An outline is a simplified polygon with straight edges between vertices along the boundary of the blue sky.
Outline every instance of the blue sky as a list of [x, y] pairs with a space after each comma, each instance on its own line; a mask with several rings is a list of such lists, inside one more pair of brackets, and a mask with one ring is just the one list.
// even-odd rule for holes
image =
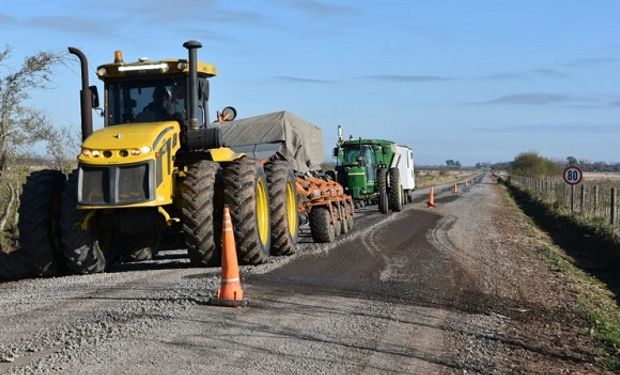
[[[620, 161], [617, 150], [620, 138], [620, 1], [570, 1], [364, 1], [293, 0], [231, 1], [202, 0], [150, 1], [23, 0], [14, 2], [3, 1], [0, 10], [0, 33], [5, 44], [13, 46], [13, 58], [0, 71], [20, 64], [24, 57], [42, 50], [61, 52], [71, 45], [82, 49], [89, 56], [92, 81], [97, 64], [112, 62], [114, 50], [121, 49], [127, 62], [146, 55], [152, 59], [186, 57], [182, 43], [192, 38], [203, 42], [200, 58], [217, 66], [219, 74], [211, 84], [211, 111], [233, 104], [242, 118], [285, 108], [322, 127], [326, 156], [336, 140], [336, 126], [341, 123], [346, 135], [387, 138], [413, 147], [418, 164], [441, 164], [451, 158], [469, 166], [477, 162], [512, 160], [518, 152], [533, 150], [557, 160], [571, 155], [592, 161]], [[79, 128], [79, 67], [76, 59], [57, 68], [49, 89], [35, 92], [31, 104], [47, 114], [55, 125]]]

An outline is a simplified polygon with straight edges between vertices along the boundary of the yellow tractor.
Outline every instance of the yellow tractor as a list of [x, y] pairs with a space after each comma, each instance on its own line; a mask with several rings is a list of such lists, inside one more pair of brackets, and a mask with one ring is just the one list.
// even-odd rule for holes
[[[234, 108], [227, 107], [210, 123], [208, 108], [210, 78], [216, 75], [216, 67], [197, 60], [197, 50], [203, 46], [195, 40], [182, 44], [188, 51], [188, 58], [153, 61], [145, 59], [130, 63], [124, 62], [121, 51], [115, 52], [114, 62], [99, 66], [95, 72], [104, 84], [104, 128], [93, 132], [91, 111], [99, 106], [97, 89], [88, 83], [88, 63], [85, 55], [75, 47], [68, 50], [80, 59], [82, 72], [81, 113], [83, 143], [78, 159], [78, 168], [66, 178], [57, 171], [36, 172], [26, 181], [20, 210], [20, 243], [38, 275], [53, 275], [57, 266], [66, 265], [70, 271], [83, 274], [101, 272], [119, 259], [142, 260], [151, 258], [160, 246], [163, 236], [180, 236], [193, 266], [217, 265], [220, 259], [221, 217], [224, 203], [230, 207], [239, 258], [242, 263], [257, 264], [265, 261], [269, 255], [287, 255], [294, 252], [298, 236], [300, 218], [309, 217], [314, 239], [324, 242], [334, 240], [335, 235], [352, 226], [353, 203], [337, 183], [321, 179], [302, 162], [298, 171], [286, 158], [281, 146], [292, 122], [309, 131], [317, 130], [291, 114], [260, 117], [258, 122], [242, 122], [237, 128]], [[280, 138], [266, 139], [264, 147], [249, 146], [239, 140], [259, 124], [274, 128], [274, 123], [284, 126]], [[268, 150], [261, 155], [254, 153], [258, 148]], [[295, 139], [310, 138], [296, 132]], [[308, 146], [292, 145], [290, 148], [308, 149]], [[225, 143], [224, 134], [230, 135]], [[238, 147], [225, 147], [226, 143]]]

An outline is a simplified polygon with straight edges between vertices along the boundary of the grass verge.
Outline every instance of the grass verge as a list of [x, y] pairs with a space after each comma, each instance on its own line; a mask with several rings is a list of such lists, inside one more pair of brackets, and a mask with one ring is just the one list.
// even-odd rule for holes
[[569, 282], [571, 287], [578, 293], [579, 308], [583, 311], [591, 326], [587, 333], [599, 341], [602, 345], [599, 353], [594, 353], [601, 358], [609, 370], [620, 370], [620, 310], [618, 306], [618, 290], [620, 290], [620, 277], [617, 273], [619, 262], [618, 256], [620, 245], [620, 240], [610, 229], [595, 223], [590, 223], [580, 218], [566, 215], [527, 192], [510, 185], [504, 185], [504, 195], [509, 205], [522, 212], [523, 216], [531, 225], [532, 234], [541, 237], [539, 229], [544, 231], [547, 244], [542, 254], [559, 269]]

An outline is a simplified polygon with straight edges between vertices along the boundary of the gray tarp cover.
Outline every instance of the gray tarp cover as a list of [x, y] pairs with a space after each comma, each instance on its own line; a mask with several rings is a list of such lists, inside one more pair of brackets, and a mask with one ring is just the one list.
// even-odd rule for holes
[[316, 126], [287, 111], [281, 111], [248, 118], [225, 122], [220, 125], [223, 136], [224, 145], [237, 151], [247, 153], [251, 156], [261, 159], [266, 159], [265, 155], [272, 155], [277, 152], [281, 157], [287, 161], [294, 170], [304, 173], [313, 170], [318, 170], [324, 157], [321, 130]]

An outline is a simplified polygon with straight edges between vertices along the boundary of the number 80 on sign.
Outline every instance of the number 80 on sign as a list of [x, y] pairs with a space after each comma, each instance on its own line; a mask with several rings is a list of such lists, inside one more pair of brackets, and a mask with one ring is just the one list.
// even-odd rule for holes
[[566, 183], [570, 185], [574, 185], [578, 184], [582, 181], [583, 177], [583, 173], [580, 168], [579, 168], [575, 166], [569, 166], [564, 170], [563, 174], [563, 178]]

